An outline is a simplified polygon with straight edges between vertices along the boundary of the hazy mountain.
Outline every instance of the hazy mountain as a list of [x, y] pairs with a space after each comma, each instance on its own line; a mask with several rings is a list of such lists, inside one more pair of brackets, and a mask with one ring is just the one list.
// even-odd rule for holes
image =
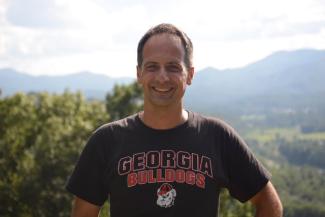
[[124, 84], [129, 83], [134, 79], [130, 78], [111, 78], [107, 76], [99, 74], [95, 74], [90, 72], [83, 72], [61, 76], [34, 76], [30, 75], [10, 69], [0, 69], [0, 86], [3, 95], [10, 95], [16, 92], [20, 91], [24, 92], [28, 92], [35, 91], [33, 92], [44, 91], [60, 93], [67, 89], [73, 91], [82, 90], [86, 96], [90, 98], [99, 98], [103, 99], [106, 93], [111, 90], [114, 84]]
[[241, 68], [234, 69], [220, 70], [212, 68], [207, 68], [196, 73], [193, 83], [188, 89], [186, 97], [186, 102], [192, 107], [198, 105], [205, 105], [205, 107], [216, 107], [220, 105], [226, 105], [229, 103], [236, 103], [241, 106], [252, 103], [260, 103], [267, 106], [278, 105], [290, 106], [291, 103], [296, 105], [309, 103], [313, 100], [319, 100], [319, 97], [324, 96], [325, 92], [325, 51], [317, 50], [299, 50], [295, 51], [283, 51], [275, 53], [259, 61]]
[[[264, 106], [278, 106], [282, 105], [286, 106], [310, 103], [317, 101], [321, 101], [325, 93], [325, 50], [306, 50], [288, 51], [283, 51], [275, 53], [259, 61], [241, 68], [221, 70], [211, 68], [207, 68], [197, 72], [194, 78], [193, 83], [188, 89], [185, 98], [186, 104], [193, 108], [205, 107], [206, 108], [214, 108], [231, 104], [243, 108], [252, 104], [260, 104]], [[9, 95], [19, 91], [29, 92], [30, 91], [38, 91], [61, 92], [67, 88], [71, 90], [81, 90], [85, 93], [87, 97], [95, 97], [103, 99], [107, 91], [110, 91], [115, 83], [129, 83], [135, 79], [129, 78], [124, 78], [118, 79], [88, 72], [83, 72], [62, 76], [33, 76], [18, 72], [12, 69], [0, 69], [0, 87], [2, 91], [2, 95]]]

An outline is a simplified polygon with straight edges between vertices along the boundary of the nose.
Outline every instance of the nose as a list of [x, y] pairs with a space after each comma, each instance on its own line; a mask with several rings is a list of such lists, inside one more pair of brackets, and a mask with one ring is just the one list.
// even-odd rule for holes
[[156, 77], [158, 81], [162, 83], [168, 81], [169, 79], [168, 73], [165, 69], [164, 67], [161, 67], [159, 71], [158, 72], [157, 77]]

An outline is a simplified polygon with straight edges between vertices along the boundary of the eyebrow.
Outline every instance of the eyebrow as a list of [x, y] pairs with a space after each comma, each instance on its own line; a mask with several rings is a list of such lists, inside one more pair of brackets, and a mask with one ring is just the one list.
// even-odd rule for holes
[[177, 62], [173, 61], [174, 62], [168, 62], [167, 65], [181, 65], [181, 62]]
[[152, 61], [151, 61], [144, 63], [143, 66], [146, 66], [152, 64], [157, 64], [159, 63]]
[[[181, 62], [175, 61], [172, 61], [168, 62], [164, 65], [175, 65], [180, 66], [183, 64]], [[150, 61], [143, 64], [144, 67], [152, 64], [157, 65], [158, 64], [159, 66], [159, 63], [154, 61]]]

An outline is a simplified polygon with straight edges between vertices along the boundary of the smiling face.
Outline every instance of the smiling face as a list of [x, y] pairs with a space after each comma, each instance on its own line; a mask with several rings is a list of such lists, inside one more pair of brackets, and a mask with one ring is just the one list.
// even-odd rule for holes
[[184, 62], [184, 58], [185, 52], [180, 39], [173, 35], [164, 33], [162, 34], [154, 35], [148, 40], [144, 46], [143, 53], [143, 60], [142, 65], [137, 67], [137, 74], [138, 82], [143, 86], [144, 94], [144, 106], [163, 107], [168, 107], [173, 106], [177, 108], [182, 108], [182, 98], [185, 92], [186, 86], [191, 84], [194, 71], [193, 67], [187, 69]]

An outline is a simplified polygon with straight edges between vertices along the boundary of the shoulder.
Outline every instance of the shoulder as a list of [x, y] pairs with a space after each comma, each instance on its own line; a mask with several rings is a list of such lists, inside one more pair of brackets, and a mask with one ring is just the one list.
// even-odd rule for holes
[[191, 112], [193, 116], [192, 126], [193, 125], [198, 125], [196, 126], [206, 127], [210, 128], [214, 130], [226, 132], [226, 133], [231, 134], [235, 132], [234, 128], [229, 124], [225, 121], [217, 117], [214, 117], [201, 114], [195, 112]]
[[125, 118], [107, 123], [102, 125], [92, 132], [87, 144], [95, 144], [95, 146], [102, 146], [106, 148], [107, 144], [111, 144], [115, 142], [117, 137], [118, 138], [125, 138], [131, 130], [134, 130], [136, 126], [137, 118], [137, 114], [135, 114]]
[[135, 127], [137, 120], [137, 115], [139, 114], [134, 114], [119, 120], [114, 121], [104, 124], [96, 129], [95, 132], [95, 133], [99, 133], [113, 131], [126, 129], [133, 128]]

